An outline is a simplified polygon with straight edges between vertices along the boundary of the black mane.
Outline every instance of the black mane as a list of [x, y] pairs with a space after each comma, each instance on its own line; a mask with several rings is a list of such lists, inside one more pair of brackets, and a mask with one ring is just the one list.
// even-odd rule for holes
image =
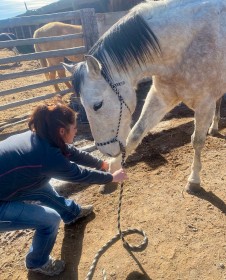
[[[148, 61], [153, 60], [153, 54], [160, 54], [161, 52], [160, 46], [157, 38], [153, 32], [144, 20], [139, 14], [133, 12], [124, 17], [117, 23], [99, 39], [89, 52], [90, 55], [92, 55], [101, 63], [102, 67], [103, 74], [108, 76], [110, 79], [111, 75], [110, 66], [107, 59], [106, 54], [109, 56], [116, 69], [126, 71], [130, 68], [133, 63], [136, 63], [140, 66]], [[76, 69], [74, 78], [75, 80], [75, 91], [80, 94], [80, 85], [83, 80], [83, 70], [79, 67], [81, 69]]]
[[159, 43], [157, 38], [153, 32], [144, 20], [140, 15], [136, 13], [132, 13], [122, 18], [116, 25], [103, 35], [91, 49], [88, 53], [92, 55], [107, 69], [103, 70], [110, 74], [110, 68], [106, 56], [106, 52], [111, 59], [116, 69], [126, 71], [129, 69], [134, 62], [141, 66], [141, 64], [144, 64], [151, 59], [153, 59], [153, 53], [158, 54], [161, 52]]
[[75, 90], [75, 93], [79, 95], [81, 90], [81, 84], [85, 83], [84, 82], [84, 70], [85, 64], [83, 61], [82, 63], [78, 63], [76, 66], [75, 71], [73, 75], [72, 84]]

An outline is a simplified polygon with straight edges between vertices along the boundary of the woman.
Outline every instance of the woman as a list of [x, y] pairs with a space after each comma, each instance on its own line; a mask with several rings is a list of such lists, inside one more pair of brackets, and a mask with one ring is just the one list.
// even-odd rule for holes
[[[6, 231], [31, 228], [35, 230], [32, 244], [26, 258], [26, 268], [31, 271], [42, 273], [51, 276], [56, 275], [63, 271], [65, 265], [62, 260], [55, 260], [50, 257], [50, 253], [54, 245], [58, 231], [60, 221], [63, 220], [65, 224], [70, 224], [90, 214], [93, 210], [93, 205], [81, 206], [70, 199], [67, 199], [59, 195], [49, 183], [50, 179], [54, 178], [72, 182], [95, 184], [104, 184], [110, 182], [119, 182], [126, 179], [126, 173], [121, 169], [112, 174], [101, 170], [108, 170], [108, 162], [95, 158], [88, 153], [76, 149], [72, 144], [77, 130], [76, 125], [76, 116], [74, 111], [62, 104], [50, 105], [40, 105], [34, 111], [29, 121], [29, 131], [12, 136], [0, 143], [0, 231]], [[32, 204], [28, 201], [38, 201], [42, 204]], [[88, 167], [88, 169], [80, 166], [81, 165]]]

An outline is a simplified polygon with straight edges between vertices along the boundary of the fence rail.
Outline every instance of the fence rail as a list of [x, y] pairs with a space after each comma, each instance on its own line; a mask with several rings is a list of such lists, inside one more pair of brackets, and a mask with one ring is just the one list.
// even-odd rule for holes
[[67, 12], [57, 13], [40, 15], [28, 16], [11, 18], [11, 19], [0, 20], [0, 28], [2, 29], [7, 28], [11, 28], [21, 26], [33, 26], [42, 25], [49, 22], [62, 21], [73, 21], [73, 24], [79, 24], [81, 25], [80, 11], [71, 11]]
[[86, 47], [84, 46], [80, 47], [72, 48], [65, 49], [62, 49], [50, 51], [46, 51], [29, 54], [19, 55], [12, 57], [4, 58], [0, 59], [0, 64], [5, 64], [19, 62], [24, 61], [37, 60], [43, 58], [60, 57], [64, 56], [68, 56], [80, 54], [84, 54], [86, 51]]
[[4, 48], [20, 46], [27, 45], [31, 45], [39, 43], [43, 43], [57, 41], [68, 40], [72, 39], [83, 38], [83, 33], [76, 33], [78, 34], [73, 34], [57, 36], [47, 37], [38, 38], [26, 39], [19, 39], [11, 41], [0, 41], [0, 48]]
[[[49, 94], [48, 94], [31, 98], [24, 100], [18, 101], [11, 103], [0, 106], [0, 111], [2, 111], [11, 108], [21, 106], [27, 104], [44, 100], [49, 99], [55, 96], [57, 94], [55, 93], [51, 93]], [[63, 96], [68, 93], [72, 91], [68, 89], [59, 92], [60, 95]]]
[[63, 69], [63, 66], [61, 65], [54, 65], [56, 66], [45, 67], [33, 70], [28, 70], [17, 72], [4, 74], [0, 74], [0, 81], [11, 80], [13, 79], [25, 77], [38, 75], [41, 74], [49, 72]]
[[[21, 28], [23, 37], [19, 39], [10, 41], [0, 41], [0, 48], [11, 48], [49, 42], [55, 42], [80, 38], [83, 38], [85, 45], [73, 48], [62, 49], [17, 55], [0, 59], [0, 70], [5, 64], [14, 63], [19, 63], [23, 61], [29, 61], [43, 59], [47, 58], [62, 57], [77, 55], [85, 55], [91, 47], [104, 32], [127, 12], [121, 12], [102, 14], [95, 14], [94, 9], [86, 9], [82, 10], [42, 15], [28, 16], [4, 20], [0, 20], [0, 32], [5, 32], [5, 29]], [[36, 38], [31, 38], [31, 30], [35, 31], [40, 25], [57, 21], [65, 22], [68, 21], [72, 24], [82, 25], [82, 33], [48, 37]], [[63, 69], [63, 65], [57, 65], [55, 66], [38, 68], [38, 69], [29, 70], [4, 74], [0, 74], [0, 81], [12, 80], [14, 79], [33, 76], [49, 72]], [[73, 91], [70, 88], [59, 92], [55, 92], [22, 100], [18, 100], [11, 103], [0, 105], [0, 111], [2, 111], [35, 102], [48, 99], [58, 94], [64, 95]], [[59, 79], [44, 81], [40, 83], [32, 84], [7, 90], [0, 91], [0, 97], [18, 93], [23, 91], [35, 89], [68, 81], [72, 78], [68, 77]], [[24, 37], [26, 32], [25, 32], [24, 28], [29, 29], [29, 38]], [[10, 122], [6, 127], [14, 124]], [[23, 120], [21, 120], [14, 122], [17, 123]]]

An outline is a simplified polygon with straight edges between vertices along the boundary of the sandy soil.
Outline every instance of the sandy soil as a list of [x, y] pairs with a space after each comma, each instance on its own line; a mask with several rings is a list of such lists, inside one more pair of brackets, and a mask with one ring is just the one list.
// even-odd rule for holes
[[[202, 192], [195, 196], [182, 192], [189, 174], [193, 153], [190, 140], [193, 129], [192, 112], [184, 106], [180, 106], [173, 111], [145, 138], [134, 154], [129, 157], [127, 164], [127, 170], [129, 178], [125, 183], [121, 213], [121, 225], [123, 230], [129, 228], [140, 228], [146, 232], [149, 240], [148, 245], [144, 251], [131, 253], [124, 249], [121, 241], [117, 242], [106, 251], [97, 264], [93, 279], [103, 279], [101, 269], [105, 269], [108, 280], [222, 280], [226, 279], [226, 240], [225, 231], [226, 195], [225, 191], [226, 171], [225, 165], [226, 151], [225, 137], [226, 133], [226, 107], [223, 103], [222, 110], [222, 118], [220, 124], [220, 135], [216, 137], [208, 136], [202, 156], [203, 165], [202, 174]], [[53, 257], [65, 259], [66, 263], [66, 271], [53, 279], [60, 280], [80, 280], [85, 279], [95, 255], [100, 248], [117, 233], [117, 216], [119, 193], [119, 188], [101, 195], [98, 185], [87, 186], [75, 185], [62, 182], [54, 181], [57, 189], [61, 194], [74, 199], [81, 204], [94, 204], [94, 214], [72, 226], [65, 226], [61, 223], [57, 240], [52, 253]], [[32, 239], [33, 230], [0, 233], [0, 280], [32, 280], [51, 279], [45, 276], [27, 272], [24, 266], [24, 259]], [[52, 87], [44, 89], [1, 97], [0, 104], [45, 93], [52, 92]], [[29, 112], [35, 104], [0, 113], [0, 123]], [[39, 66], [37, 62], [24, 62], [18, 67], [9, 65], [0, 68], [0, 74], [9, 73], [14, 70], [34, 69]], [[24, 85], [29, 83], [29, 78], [1, 82], [1, 90]], [[1, 141], [13, 133], [17, 133], [27, 129], [26, 123], [3, 130], [0, 134]], [[91, 142], [92, 138], [89, 132], [89, 128], [85, 126], [80, 129], [84, 145]], [[126, 238], [130, 243], [139, 242], [142, 238], [133, 235]], [[5, 50], [0, 50], [0, 58], [12, 54]], [[30, 79], [34, 82], [43, 81], [43, 75]], [[95, 155], [102, 156], [99, 152], [95, 151]], [[140, 89], [141, 94], [146, 88]]]

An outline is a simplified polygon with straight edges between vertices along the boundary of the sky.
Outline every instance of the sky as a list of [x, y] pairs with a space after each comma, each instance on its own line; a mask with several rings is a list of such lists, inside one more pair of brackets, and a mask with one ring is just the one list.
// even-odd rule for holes
[[0, 0], [0, 20], [9, 18], [17, 16], [26, 12], [25, 4], [23, 3], [26, 3], [27, 9], [30, 10], [34, 10], [42, 7], [43, 6], [50, 4], [54, 2], [56, 2], [59, 0]]

